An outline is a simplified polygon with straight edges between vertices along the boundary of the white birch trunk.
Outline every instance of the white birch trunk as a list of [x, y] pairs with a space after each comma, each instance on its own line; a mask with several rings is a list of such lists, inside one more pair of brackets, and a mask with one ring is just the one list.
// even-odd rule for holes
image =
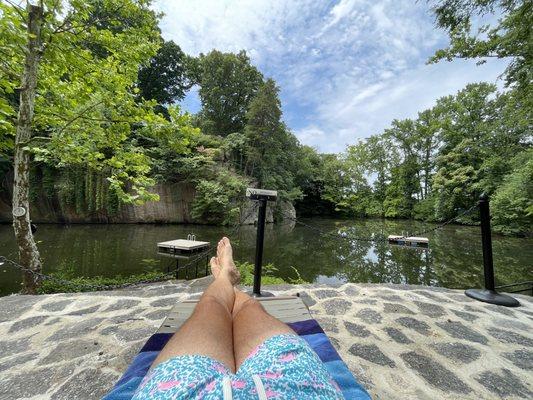
[[[41, 272], [41, 259], [31, 229], [29, 207], [29, 190], [30, 154], [22, 149], [31, 140], [37, 79], [37, 73], [41, 49], [41, 26], [43, 17], [42, 8], [28, 4], [28, 40], [23, 73], [21, 81], [20, 102], [17, 120], [15, 144], [14, 167], [13, 199], [12, 201], [13, 211], [24, 209], [25, 213], [20, 216], [13, 215], [13, 225], [19, 252], [19, 261], [21, 265], [35, 272]], [[23, 272], [23, 293], [35, 294], [41, 280], [30, 272]]]

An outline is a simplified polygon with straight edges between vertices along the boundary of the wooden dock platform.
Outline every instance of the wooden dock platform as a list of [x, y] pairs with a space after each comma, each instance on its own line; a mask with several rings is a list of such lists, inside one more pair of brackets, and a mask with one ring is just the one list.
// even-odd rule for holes
[[[257, 298], [269, 314], [286, 323], [306, 320], [312, 318], [311, 314], [301, 298], [296, 296], [284, 296], [280, 297], [269, 297]], [[177, 331], [181, 326], [191, 315], [198, 300], [188, 300], [177, 303], [170, 311], [168, 315], [156, 333], [172, 333]]]
[[209, 242], [200, 241], [183, 239], [176, 239], [178, 240], [173, 240], [161, 242], [157, 243], [158, 254], [160, 255], [173, 257], [174, 258], [188, 258], [209, 248], [210, 244]]
[[413, 247], [429, 247], [429, 239], [424, 237], [408, 237], [396, 235], [389, 235], [388, 238], [389, 243]]
[[[202, 253], [205, 253], [205, 275], [208, 276], [209, 255], [210, 243], [203, 241], [196, 241], [193, 235], [189, 235], [193, 239], [180, 239], [161, 242], [157, 243], [157, 254], [163, 256], [170, 257], [176, 260], [176, 279], [179, 279], [179, 271], [184, 268], [185, 272], [185, 279], [189, 279], [188, 269], [191, 265], [187, 264], [180, 267], [179, 261], [180, 259], [184, 260], [188, 260], [196, 256], [202, 258]], [[193, 263], [195, 267], [195, 273], [194, 278], [198, 278], [198, 266], [199, 258]], [[166, 272], [170, 272], [169, 268]]]

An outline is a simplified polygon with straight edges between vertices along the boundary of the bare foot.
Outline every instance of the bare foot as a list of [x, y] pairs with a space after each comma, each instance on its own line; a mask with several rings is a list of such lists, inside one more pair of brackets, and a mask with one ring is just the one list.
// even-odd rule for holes
[[220, 265], [217, 257], [212, 257], [210, 261], [211, 270], [212, 274], [215, 278], [217, 278], [222, 268]]
[[216, 257], [218, 264], [221, 268], [219, 273], [225, 274], [233, 285], [236, 285], [240, 280], [240, 274], [235, 265], [233, 260], [232, 249], [230, 241], [227, 237], [223, 237], [219, 242], [217, 248], [217, 257]]

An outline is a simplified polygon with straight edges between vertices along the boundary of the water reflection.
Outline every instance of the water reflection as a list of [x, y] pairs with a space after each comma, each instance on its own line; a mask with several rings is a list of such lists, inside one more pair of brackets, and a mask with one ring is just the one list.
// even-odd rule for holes
[[[316, 231], [299, 225], [267, 225], [265, 236], [264, 262], [274, 262], [282, 278], [295, 278], [294, 266], [302, 278], [310, 282], [330, 283], [347, 282], [380, 282], [418, 284], [456, 288], [479, 287], [482, 283], [482, 258], [479, 229], [475, 227], [449, 226], [429, 234], [430, 249], [400, 247], [381, 242], [361, 241], [318, 235]], [[75, 225], [69, 226], [41, 225], [36, 235], [41, 250], [46, 272], [69, 267], [84, 276], [104, 276], [127, 275], [154, 269], [165, 270], [175, 264], [172, 259], [156, 256], [156, 242], [186, 237], [190, 233], [196, 234], [197, 238], [215, 243], [223, 235], [228, 235], [232, 228], [209, 226], [159, 225]], [[533, 279], [533, 239], [493, 237], [493, 243], [497, 285]], [[431, 225], [410, 221], [310, 219], [304, 221], [327, 232], [347, 231], [350, 237], [378, 237], [422, 230]], [[236, 259], [253, 262], [255, 251], [255, 226], [245, 226], [234, 237]], [[0, 267], [0, 295], [19, 290], [19, 273], [4, 265]], [[0, 228], [0, 255], [16, 258], [16, 249], [11, 226], [3, 224]]]

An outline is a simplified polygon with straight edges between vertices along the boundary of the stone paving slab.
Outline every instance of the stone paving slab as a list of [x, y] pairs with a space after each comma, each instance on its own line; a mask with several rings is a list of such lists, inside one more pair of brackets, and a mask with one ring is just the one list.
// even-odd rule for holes
[[[352, 371], [375, 399], [533, 399], [533, 302], [531, 297], [517, 295], [523, 306], [510, 309], [477, 302], [464, 296], [461, 291], [406, 285], [345, 284], [341, 286], [291, 285], [273, 286], [264, 288], [278, 295], [300, 294]], [[149, 336], [158, 328], [172, 304], [177, 301], [198, 297], [208, 283], [208, 278], [189, 282], [171, 282], [110, 292], [29, 296], [12, 296], [0, 298], [0, 399], [98, 399], [110, 389]]]

